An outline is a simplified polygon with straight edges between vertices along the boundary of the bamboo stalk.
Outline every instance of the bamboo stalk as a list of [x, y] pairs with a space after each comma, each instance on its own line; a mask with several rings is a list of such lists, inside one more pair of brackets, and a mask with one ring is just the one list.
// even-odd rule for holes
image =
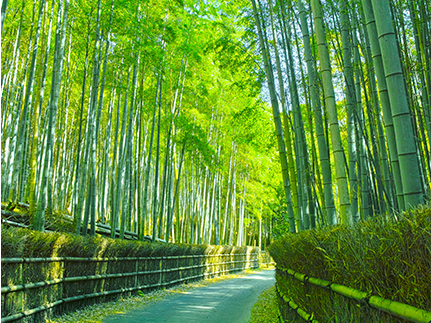
[[409, 305], [394, 301], [389, 300], [378, 296], [371, 296], [369, 300], [369, 305], [377, 309], [384, 311], [388, 313], [408, 320], [414, 322], [424, 322], [428, 323], [431, 322], [431, 312], [419, 309]]

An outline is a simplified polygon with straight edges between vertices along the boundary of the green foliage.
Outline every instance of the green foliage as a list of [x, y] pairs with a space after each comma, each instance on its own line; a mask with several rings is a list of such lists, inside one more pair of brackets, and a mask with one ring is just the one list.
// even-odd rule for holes
[[[2, 219], [13, 222], [19, 223], [25, 225], [30, 225], [32, 221], [32, 215], [29, 206], [21, 203], [12, 203], [12, 202], [7, 205], [8, 206], [4, 205], [4, 209], [11, 212], [2, 213]], [[69, 233], [73, 232], [73, 223], [69, 220], [65, 220], [66, 215], [53, 211], [52, 218], [47, 217], [46, 219], [45, 228], [50, 231], [63, 232]], [[9, 226], [6, 222], [4, 225]]]
[[[430, 294], [431, 266], [431, 208], [428, 206], [419, 208], [411, 212], [398, 215], [396, 219], [376, 218], [366, 222], [360, 222], [355, 227], [340, 226], [302, 232], [296, 235], [288, 234], [273, 243], [268, 249], [278, 265], [306, 275], [330, 281], [389, 299], [427, 310], [431, 310]], [[277, 286], [307, 312], [314, 313], [319, 320], [342, 322], [400, 322], [396, 318], [309, 284], [304, 284], [286, 275], [277, 274]]]
[[[240, 110], [232, 114], [231, 124], [230, 128], [237, 141], [250, 147], [263, 150], [269, 148], [264, 146], [265, 143], [270, 143], [272, 138], [270, 136], [272, 132], [266, 130], [273, 128], [271, 117], [262, 102], [257, 102], [254, 104], [245, 106]], [[247, 131], [237, 131], [243, 129]]]
[[[219, 246], [182, 244], [158, 243], [153, 243], [115, 239], [111, 239], [102, 237], [78, 236], [73, 234], [54, 232], [40, 232], [27, 229], [11, 227], [10, 228], [2, 227], [1, 236], [1, 253], [3, 258], [46, 257], [100, 257], [104, 258], [115, 257], [150, 257], [186, 255], [221, 254], [233, 253], [238, 254], [247, 252], [247, 247]], [[256, 252], [253, 248], [252, 252]]]
[[[128, 129], [130, 119], [133, 153], [127, 161], [132, 166], [133, 186], [131, 219], [139, 219], [143, 202], [135, 200], [145, 184], [144, 164], [148, 160], [154, 166], [155, 154], [154, 142], [152, 156], [148, 158], [150, 137], [154, 107], [157, 102], [161, 106], [160, 153], [165, 154], [169, 134], [171, 147], [175, 144], [173, 159], [167, 162], [176, 169], [168, 174], [178, 175], [179, 148], [185, 142], [185, 155], [177, 200], [179, 207], [174, 209], [174, 220], [180, 213], [190, 218], [190, 212], [181, 210], [188, 203], [182, 203], [184, 183], [190, 183], [191, 170], [208, 169], [212, 178], [222, 178], [219, 206], [225, 206], [231, 147], [235, 147], [236, 177], [239, 184], [247, 177], [245, 224], [257, 236], [259, 218], [264, 218], [264, 226], [271, 223], [273, 215], [267, 205], [277, 205], [281, 176], [278, 171], [273, 128], [269, 106], [259, 98], [264, 74], [261, 70], [252, 31], [254, 22], [247, 18], [250, 5], [247, 1], [231, 2], [208, 1], [199, 3], [187, 0], [148, 0], [137, 2], [122, 0], [101, 0], [100, 25], [98, 21], [98, 1], [70, 1], [66, 32], [65, 59], [60, 89], [58, 110], [55, 119], [52, 170], [48, 182], [52, 184], [52, 205], [48, 208], [83, 219], [86, 210], [77, 208], [90, 200], [87, 182], [90, 171], [85, 168], [97, 163], [96, 196], [100, 197], [97, 203], [95, 219], [112, 220], [117, 203], [121, 206], [119, 224], [127, 212], [123, 212], [123, 200], [114, 200], [116, 186], [124, 191], [126, 183], [125, 176], [118, 182], [118, 169], [126, 146], [119, 147], [123, 130]], [[40, 169], [33, 169], [45, 148], [44, 139], [48, 103], [51, 95], [58, 4], [54, 8], [47, 71], [44, 75], [44, 61], [47, 50], [51, 2], [46, 4], [36, 60], [35, 79], [29, 117], [32, 121], [25, 135], [32, 142], [24, 148], [37, 147], [34, 154], [25, 151], [26, 162], [14, 161], [11, 155], [5, 155], [2, 171], [2, 184], [7, 182], [8, 167], [22, 170], [22, 176], [17, 177], [25, 193], [20, 202], [27, 202], [26, 194], [33, 189], [27, 182], [27, 174], [39, 174]], [[37, 18], [33, 13], [39, 3], [11, 1], [8, 5], [2, 36], [2, 53], [5, 63], [1, 68], [8, 81], [14, 79], [10, 64], [31, 56]], [[2, 152], [15, 151], [12, 120], [20, 115], [19, 92], [28, 81], [27, 66], [21, 63], [16, 65], [16, 85], [9, 82], [4, 86], [5, 109]], [[56, 232], [73, 230], [72, 225], [55, 214], [46, 223], [45, 228]], [[97, 139], [94, 155], [87, 157], [92, 136]], [[92, 114], [96, 114], [98, 133], [91, 133], [94, 128], [89, 124]], [[46, 84], [40, 111], [38, 103], [42, 84]], [[133, 69], [137, 66], [136, 89], [132, 84]], [[236, 210], [228, 209], [235, 216], [233, 231], [238, 222]], [[161, 187], [148, 187], [149, 196]], [[13, 48], [19, 33], [20, 39], [17, 50]], [[194, 183], [206, 180], [202, 176], [193, 179]], [[145, 233], [154, 224], [145, 222]], [[237, 184], [237, 197], [244, 188]], [[133, 117], [123, 116], [133, 108]], [[181, 111], [173, 120], [174, 108]], [[131, 223], [131, 231], [136, 229], [137, 223]], [[89, 105], [95, 101], [97, 112]], [[105, 74], [105, 52], [108, 55]], [[179, 222], [173, 222], [175, 231]], [[160, 168], [164, 169], [162, 156]], [[98, 88], [93, 86], [97, 78]]]
[[261, 293], [261, 294], [252, 309], [250, 323], [279, 323], [278, 312], [278, 306], [276, 294], [275, 290], [275, 286], [274, 286]]

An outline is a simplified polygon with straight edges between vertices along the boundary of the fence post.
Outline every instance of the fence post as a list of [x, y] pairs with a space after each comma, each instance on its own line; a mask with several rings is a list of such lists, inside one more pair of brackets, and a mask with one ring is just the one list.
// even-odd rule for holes
[[178, 278], [176, 279], [181, 280], [182, 276], [181, 273], [182, 270], [180, 268], [180, 260], [183, 256], [184, 255], [179, 255], [177, 259], [178, 276]]
[[138, 285], [138, 277], [139, 263], [140, 257], [137, 257], [135, 268], [136, 273], [135, 278], [135, 282], [134, 287], [136, 288]]
[[162, 279], [163, 271], [163, 258], [165, 257], [161, 256], [160, 263], [160, 271], [159, 282], [159, 286], [162, 286], [163, 278]]
[[60, 276], [61, 280], [59, 296], [60, 296], [58, 300], [63, 300], [64, 290], [65, 290], [64, 283], [64, 278], [66, 266], [66, 259], [63, 257], [60, 263], [61, 269], [61, 274]]
[[[24, 296], [25, 290], [24, 288], [23, 290], [19, 292], [18, 299], [18, 308], [20, 308], [21, 312], [25, 312], [24, 303], [25, 294]], [[19, 265], [19, 284], [24, 284], [23, 274], [24, 258], [23, 260]]]

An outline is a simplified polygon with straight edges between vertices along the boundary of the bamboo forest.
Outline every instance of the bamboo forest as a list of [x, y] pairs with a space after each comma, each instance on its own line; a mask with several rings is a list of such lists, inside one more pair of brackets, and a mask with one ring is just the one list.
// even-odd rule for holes
[[431, 3], [420, 0], [254, 0], [248, 1], [126, 0], [1, 0], [1, 198], [4, 204], [20, 203], [28, 207], [30, 227], [41, 232], [60, 214], [72, 220], [74, 232], [79, 235], [94, 235], [98, 224], [108, 227], [113, 238], [131, 232], [140, 239], [162, 240], [176, 243], [248, 246], [265, 245], [282, 234], [338, 224], [351, 225], [359, 221], [382, 215], [390, 216], [426, 203], [430, 196], [431, 166], [431, 70]]

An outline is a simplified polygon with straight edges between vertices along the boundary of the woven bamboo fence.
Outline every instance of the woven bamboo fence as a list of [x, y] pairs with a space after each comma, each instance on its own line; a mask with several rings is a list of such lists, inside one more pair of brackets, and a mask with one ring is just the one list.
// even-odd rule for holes
[[44, 322], [49, 318], [88, 305], [130, 295], [139, 291], [148, 291], [172, 285], [191, 281], [259, 267], [259, 254], [256, 248], [247, 248], [247, 253], [208, 254], [152, 257], [90, 258], [67, 257], [45, 258], [1, 258], [2, 271], [8, 274], [2, 276], [1, 296], [2, 300], [1, 311], [2, 315], [1, 323], [17, 321], [26, 322]]
[[[277, 266], [277, 272], [280, 274], [289, 276], [305, 284], [311, 284], [356, 301], [372, 308], [382, 311], [410, 322], [425, 323], [431, 323], [431, 312], [424, 310], [402, 303], [383, 298], [379, 296], [373, 295], [369, 292], [365, 292], [318, 278], [308, 276], [280, 266]], [[312, 314], [307, 313], [296, 305], [294, 301], [277, 288], [277, 293], [279, 298], [300, 316], [308, 322], [318, 322], [313, 316]]]

